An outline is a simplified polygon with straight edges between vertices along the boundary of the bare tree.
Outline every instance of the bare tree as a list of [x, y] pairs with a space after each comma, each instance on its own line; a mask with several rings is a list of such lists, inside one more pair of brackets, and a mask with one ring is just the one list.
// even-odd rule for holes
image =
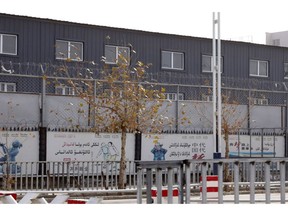
[[[91, 124], [90, 130], [96, 133], [102, 132], [121, 133], [121, 151], [120, 166], [118, 186], [119, 189], [125, 188], [126, 146], [126, 136], [128, 132], [133, 133], [137, 132], [148, 133], [161, 133], [164, 126], [172, 124], [173, 119], [167, 117], [168, 108], [172, 103], [166, 100], [164, 95], [165, 89], [152, 83], [147, 81], [147, 75], [146, 70], [151, 66], [140, 61], [136, 61], [135, 64], [130, 63], [132, 58], [125, 58], [121, 53], [118, 57], [117, 65], [111, 66], [106, 64], [99, 70], [100, 78], [94, 80], [93, 73], [88, 69], [83, 72], [77, 74], [77, 80], [69, 75], [69, 69], [65, 64], [59, 68], [58, 72], [65, 74], [69, 77], [66, 84], [73, 87], [77, 95], [89, 105], [90, 112], [87, 116]], [[186, 118], [181, 122], [186, 121], [187, 118]]]
[[[222, 94], [221, 127], [221, 133], [223, 137], [225, 147], [224, 158], [229, 158], [229, 135], [237, 133], [239, 129], [243, 128], [249, 117], [249, 110], [245, 109], [246, 105], [242, 106], [237, 100], [233, 100], [231, 96], [227, 90], [225, 95], [223, 92]], [[209, 107], [202, 104], [204, 103], [195, 103], [195, 108], [201, 117], [205, 119], [207, 124], [212, 128], [213, 122], [211, 121], [213, 113], [206, 108]], [[231, 181], [231, 175], [229, 175], [229, 168], [227, 162], [224, 166], [224, 181]], [[249, 97], [246, 103], [250, 103]], [[251, 105], [249, 107], [251, 110]]]

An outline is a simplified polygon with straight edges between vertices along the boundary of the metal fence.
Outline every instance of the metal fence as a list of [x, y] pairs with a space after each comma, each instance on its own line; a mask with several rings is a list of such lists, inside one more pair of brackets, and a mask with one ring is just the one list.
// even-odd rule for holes
[[[26, 63], [0, 62], [7, 71], [0, 71], [0, 78], [2, 83], [12, 83], [16, 84], [16, 93], [11, 92], [1, 93], [2, 103], [0, 111], [3, 115], [0, 116], [0, 122], [1, 126], [19, 127], [24, 125], [34, 127], [42, 125], [55, 129], [59, 128], [70, 129], [72, 124], [79, 126], [83, 129], [93, 126], [93, 122], [84, 117], [91, 113], [89, 105], [84, 103], [75, 93], [74, 89], [64, 88], [57, 89], [61, 83], [65, 87], [67, 84], [67, 77], [60, 72], [61, 65]], [[153, 88], [158, 89], [165, 88], [167, 97], [172, 100], [172, 104], [169, 108], [168, 117], [174, 121], [163, 129], [166, 131], [181, 132], [196, 130], [211, 130], [212, 126], [212, 104], [212, 74], [205, 74], [197, 77], [190, 74], [181, 75], [170, 72], [157, 72], [153, 73], [147, 73], [146, 81], [153, 85]], [[253, 78], [245, 79], [231, 78], [222, 76], [222, 89], [223, 95], [229, 96], [229, 102], [237, 102], [238, 105], [237, 114], [246, 119], [241, 126], [243, 128], [287, 128], [287, 90], [288, 82], [264, 81]], [[95, 87], [95, 96], [97, 96], [97, 87], [100, 78], [99, 67], [96, 65], [83, 63], [77, 66], [67, 66], [71, 76], [79, 80], [93, 82]], [[180, 124], [184, 114], [191, 124]], [[87, 72], [89, 75], [89, 79], [85, 79]], [[6, 73], [11, 70], [14, 73]], [[269, 116], [265, 114], [269, 111]], [[231, 121], [235, 120], [231, 117]]]
[[[204, 171], [207, 175], [220, 174], [224, 164], [227, 164], [230, 178], [229, 182], [235, 182], [235, 178], [241, 186], [243, 190], [249, 189], [252, 175], [254, 176], [254, 180], [259, 188], [263, 188], [268, 180], [272, 182], [277, 182], [281, 181], [281, 163], [285, 162], [286, 158], [270, 158], [252, 159], [232, 159], [210, 160], [166, 161], [151, 161], [147, 162], [143, 161], [126, 161], [126, 167], [125, 184], [127, 189], [131, 189], [139, 187], [139, 180], [144, 188], [147, 184], [157, 186], [157, 184], [167, 185], [169, 183], [177, 185], [185, 178], [187, 183], [192, 186], [190, 190], [198, 193], [201, 180]], [[73, 190], [114, 190], [118, 188], [119, 172], [119, 162], [106, 162], [86, 161], [64, 162], [39, 162], [5, 162], [0, 164], [0, 176], [3, 190], [7, 185], [6, 179], [10, 179], [10, 185], [12, 190], [50, 190], [54, 191]], [[161, 181], [157, 170], [159, 167], [161, 170]], [[267, 163], [269, 166], [269, 176], [267, 173]], [[136, 173], [142, 168], [141, 175]], [[186, 171], [186, 177], [181, 174]], [[216, 163], [219, 169], [214, 168]], [[150, 174], [151, 179], [147, 179]]]
[[[137, 177], [137, 203], [141, 204], [143, 201], [143, 188], [145, 188], [147, 195], [145, 198], [147, 203], [151, 203], [156, 202], [160, 205], [166, 197], [169, 204], [174, 202], [180, 203], [218, 203], [220, 204], [228, 202], [237, 203], [254, 203], [258, 202], [270, 203], [274, 202], [281, 203], [285, 203], [287, 199], [285, 193], [288, 193], [287, 183], [287, 165], [288, 159], [221, 159], [219, 160], [209, 160], [195, 161], [195, 160], [160, 162], [138, 162]], [[216, 196], [210, 197], [211, 191], [209, 189], [208, 176], [212, 174], [209, 171], [209, 164], [212, 163], [217, 172], [217, 176]], [[190, 180], [194, 178], [195, 173], [192, 171], [191, 166], [200, 166], [201, 182], [195, 184]], [[228, 170], [230, 177], [230, 182], [225, 181], [224, 176]], [[177, 181], [174, 180], [173, 172], [176, 168], [178, 175]], [[163, 182], [163, 172], [167, 172], [168, 180]], [[275, 164], [277, 167], [277, 181], [274, 180], [275, 172]], [[145, 173], [147, 173], [144, 180], [140, 177]], [[154, 171], [156, 173], [154, 182], [152, 174]], [[271, 196], [275, 194], [279, 195], [276, 198]], [[258, 198], [259, 194], [263, 194], [262, 198]], [[245, 197], [241, 194], [249, 194]], [[176, 187], [177, 193], [173, 192]], [[152, 194], [153, 189], [156, 193]], [[226, 170], [226, 165], [228, 169]]]

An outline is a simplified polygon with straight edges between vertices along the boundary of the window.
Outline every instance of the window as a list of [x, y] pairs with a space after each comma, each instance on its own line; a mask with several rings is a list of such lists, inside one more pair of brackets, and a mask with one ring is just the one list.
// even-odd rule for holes
[[162, 51], [162, 69], [171, 69], [180, 70], [184, 70], [184, 53], [176, 52]]
[[253, 98], [252, 100], [254, 105], [268, 105], [268, 99], [264, 98]]
[[0, 34], [0, 54], [17, 55], [17, 36], [15, 35], [4, 34]]
[[[105, 62], [106, 64], [110, 64], [127, 63], [129, 66], [130, 62], [130, 48], [128, 47], [113, 46], [109, 45], [105, 45]], [[123, 61], [120, 61], [121, 60]]]
[[280, 39], [274, 39], [273, 41], [273, 45], [278, 46], [280, 46]]
[[213, 101], [213, 95], [209, 95], [203, 94], [201, 96], [201, 100], [204, 101], [209, 102]]
[[[213, 57], [208, 55], [202, 55], [202, 72], [207, 72], [212, 73], [213, 71]], [[220, 71], [222, 72], [223, 64], [223, 59], [221, 56], [221, 67]], [[218, 59], [216, 56], [216, 61], [217, 63]]]
[[250, 60], [250, 76], [269, 77], [268, 76], [268, 62], [266, 61], [254, 60]]
[[121, 98], [123, 97], [123, 92], [122, 90], [116, 91], [111, 91], [111, 89], [105, 89], [104, 91], [104, 95], [105, 97], [109, 97], [113, 98], [111, 97], [118, 98], [116, 97]]
[[16, 92], [16, 84], [14, 83], [10, 83], [0, 82], [0, 92]]
[[288, 62], [286, 63], [284, 63], [284, 79], [288, 79]]
[[83, 61], [83, 43], [79, 42], [64, 41], [60, 40], [56, 40], [56, 59], [67, 60], [79, 61]]
[[182, 93], [176, 94], [178, 93], [164, 93], [165, 97], [165, 99], [173, 101], [180, 100], [184, 100], [184, 94]]
[[[64, 85], [59, 85], [61, 86], [56, 86], [55, 89], [55, 94], [62, 95], [75, 95], [76, 93], [74, 88], [73, 87], [69, 87]], [[80, 87], [79, 90], [81, 90]]]

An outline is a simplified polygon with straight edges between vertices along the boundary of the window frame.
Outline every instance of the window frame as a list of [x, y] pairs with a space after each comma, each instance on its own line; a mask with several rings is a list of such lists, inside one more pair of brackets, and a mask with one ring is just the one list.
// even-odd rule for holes
[[[161, 50], [161, 69], [165, 69], [174, 70], [183, 71], [185, 68], [185, 53], [183, 52], [175, 51]], [[171, 55], [170, 62], [171, 63], [171, 67], [167, 67], [163, 66], [163, 53], [166, 53], [164, 52], [172, 54]], [[178, 68], [174, 67], [174, 54], [181, 54], [182, 58], [181, 57], [181, 62], [182, 68]]]
[[209, 94], [201, 94], [201, 101], [208, 102], [212, 102], [213, 100], [213, 95]]
[[[0, 54], [5, 55], [10, 55], [17, 56], [18, 54], [18, 36], [13, 34], [6, 34], [0, 33]], [[15, 53], [11, 53], [3, 52], [3, 36], [10, 36], [15, 38]]]
[[[16, 83], [2, 82], [0, 82], [0, 92], [16, 92]], [[11, 91], [6, 90], [8, 89], [8, 86], [12, 86], [13, 88], [13, 90]], [[3, 86], [3, 91], [2, 89]]]
[[255, 105], [269, 105], [269, 102], [268, 98], [252, 98], [254, 106]]
[[[130, 47], [126, 46], [122, 46], [110, 45], [105, 45], [104, 49], [105, 63], [105, 64], [114, 65], [118, 64], [119, 62], [119, 53], [120, 55], [119, 49], [126, 49], [128, 51], [127, 54], [127, 58], [130, 58], [126, 60], [128, 61], [128, 65], [130, 65], [131, 50]], [[106, 54], [106, 47], [111, 47], [115, 48], [115, 61], [107, 61]]]
[[[56, 39], [55, 46], [55, 59], [58, 60], [66, 60], [77, 61], [79, 62], [84, 61], [83, 55], [84, 57], [83, 51], [84, 53], [84, 43], [79, 41], [70, 41], [66, 40]], [[61, 56], [59, 57], [57, 53], [57, 42], [63, 42], [67, 43], [67, 57], [61, 57]], [[80, 44], [81, 46], [81, 57], [79, 58], [71, 58], [71, 48], [73, 45], [74, 44]]]
[[166, 92], [165, 94], [164, 92], [165, 100], [177, 101], [180, 100], [185, 100], [184, 93], [180, 93]]
[[284, 62], [283, 66], [284, 68], [283, 67], [284, 75], [284, 79], [288, 79], [288, 62]]
[[[55, 87], [55, 94], [58, 95], [64, 95], [73, 96], [78, 95], [75, 93], [77, 93], [74, 88], [75, 87], [71, 87], [66, 85], [58, 85], [56, 86]], [[61, 89], [61, 93], [58, 93], [57, 90], [59, 90], [60, 91]], [[83, 90], [80, 87], [78, 88], [81, 90]], [[68, 90], [68, 94], [66, 93]]]
[[[265, 60], [261, 60], [251, 59], [249, 61], [249, 76], [254, 77], [262, 77], [266, 78], [269, 77], [269, 62]], [[267, 69], [266, 74], [268, 75], [260, 75], [260, 63], [266, 63]], [[251, 62], [257, 62], [257, 74], [251, 74]]]
[[[202, 54], [201, 63], [201, 71], [204, 73], [213, 73], [213, 56], [205, 54]], [[209, 57], [210, 59], [210, 68], [209, 72], [208, 70], [203, 70], [203, 59], [204, 55], [205, 57]], [[219, 58], [221, 59], [220, 72], [223, 73], [223, 69], [224, 61], [222, 56]], [[216, 61], [217, 63], [218, 59], [216, 56]]]

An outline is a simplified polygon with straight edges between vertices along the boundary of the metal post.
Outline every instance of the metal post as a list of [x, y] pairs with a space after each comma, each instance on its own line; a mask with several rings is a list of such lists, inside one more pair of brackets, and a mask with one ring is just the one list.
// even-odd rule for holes
[[206, 179], [207, 175], [207, 162], [203, 162], [201, 165], [202, 183], [202, 202], [203, 204], [207, 203], [207, 177]]
[[[239, 163], [240, 162], [236, 161], [234, 163], [234, 202], [235, 204], [239, 204]], [[250, 177], [251, 175], [251, 169], [250, 171]]]
[[266, 161], [265, 164], [265, 203], [268, 204], [270, 203], [270, 166], [271, 162], [270, 161]]
[[157, 195], [157, 204], [161, 204], [162, 202], [162, 170], [161, 168], [157, 168], [156, 171], [156, 179]]
[[250, 179], [250, 203], [253, 204], [255, 203], [255, 161], [253, 161], [249, 163], [250, 168], [251, 172]]
[[184, 202], [183, 184], [183, 164], [181, 164], [181, 166], [177, 169], [179, 169], [178, 174], [178, 192], [179, 190], [178, 202], [179, 204], [183, 204]]
[[186, 162], [185, 165], [185, 173], [186, 181], [185, 188], [186, 186], [185, 202], [186, 204], [190, 204], [190, 189], [191, 175], [190, 162]]
[[173, 202], [173, 182], [172, 180], [173, 170], [172, 168], [168, 167], [168, 204], [172, 204]]
[[215, 31], [215, 26], [216, 22], [215, 17], [215, 13], [213, 12], [213, 33], [212, 50], [213, 54], [212, 58], [212, 62], [213, 68], [212, 66], [213, 82], [213, 136], [214, 152], [217, 152], [218, 150], [217, 146], [216, 145], [216, 120], [217, 122], [216, 115], [216, 48]]
[[218, 165], [218, 203], [221, 204], [223, 203], [223, 162], [219, 162]]
[[264, 138], [263, 140], [264, 134], [264, 130], [262, 127], [261, 132], [261, 156], [263, 159], [263, 155], [265, 154], [263, 154], [264, 148]]
[[[222, 138], [222, 131], [221, 133], [222, 127], [222, 120], [221, 122], [222, 114], [222, 106], [221, 85], [221, 50], [220, 29], [220, 12], [217, 13], [217, 19], [215, 19], [215, 12], [213, 12], [213, 33], [212, 50], [213, 54], [212, 61], [213, 69], [212, 67], [213, 77], [213, 135], [214, 147], [215, 151], [213, 152], [220, 152], [221, 154], [222, 144], [221, 146]], [[215, 27], [216, 23], [218, 25], [217, 34], [218, 32], [217, 45], [217, 61], [216, 58], [216, 48], [215, 31]], [[215, 143], [217, 143], [216, 136], [216, 121], [218, 124], [217, 129], [218, 139], [218, 145]], [[217, 81], [216, 80], [216, 73], [217, 75]], [[216, 88], [216, 83], [217, 83], [217, 87]]]
[[46, 105], [46, 79], [45, 72], [41, 63], [40, 67], [43, 75], [42, 78], [42, 91], [41, 95], [40, 110], [40, 123], [41, 127], [45, 127], [46, 125], [46, 113], [45, 109]]
[[[139, 166], [137, 169], [137, 204], [142, 204], [142, 170]], [[147, 189], [148, 191], [148, 188]]]
[[218, 12], [218, 21], [217, 19], [218, 27], [218, 37], [217, 42], [218, 46], [217, 55], [218, 60], [217, 64], [218, 84], [218, 99], [217, 103], [218, 107], [218, 128], [218, 151], [221, 152], [222, 146], [221, 142], [222, 142], [222, 121], [222, 100], [221, 85], [222, 81], [221, 80], [221, 49], [220, 30], [220, 12]]
[[146, 171], [146, 185], [147, 183], [146, 190], [146, 203], [149, 204], [153, 203], [152, 197], [151, 196], [152, 180], [152, 173], [151, 168], [147, 168]]
[[176, 103], [176, 107], [175, 111], [176, 117], [175, 121], [176, 123], [176, 133], [180, 132], [179, 131], [179, 85], [177, 85], [177, 94]]
[[280, 192], [281, 200], [281, 204], [285, 204], [285, 166], [286, 162], [285, 161], [281, 161], [280, 164]]

